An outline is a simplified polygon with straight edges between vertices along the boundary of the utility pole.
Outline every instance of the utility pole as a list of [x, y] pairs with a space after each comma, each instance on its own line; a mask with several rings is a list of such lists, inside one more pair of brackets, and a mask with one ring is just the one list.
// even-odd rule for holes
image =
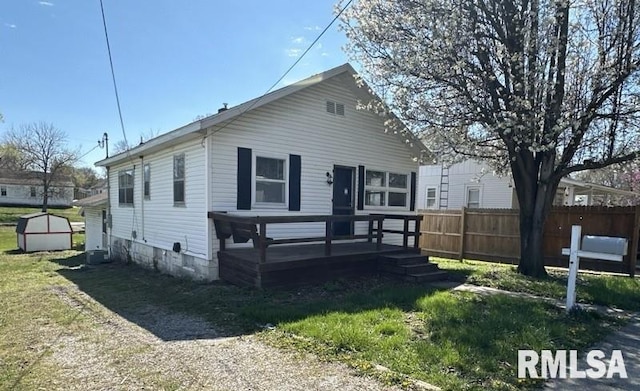
[[106, 152], [106, 158], [110, 157], [109, 156], [108, 145], [108, 134], [105, 132], [103, 135], [101, 140], [98, 140], [98, 144], [100, 147], [101, 148], [105, 148]]

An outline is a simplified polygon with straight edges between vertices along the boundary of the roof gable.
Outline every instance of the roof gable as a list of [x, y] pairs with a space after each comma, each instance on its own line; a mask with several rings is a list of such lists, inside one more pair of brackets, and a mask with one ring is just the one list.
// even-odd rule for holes
[[[228, 124], [247, 112], [258, 108], [335, 77], [340, 77], [343, 84], [361, 101], [380, 100], [366, 85], [360, 87], [356, 81], [357, 72], [347, 63], [289, 85], [213, 115], [194, 122], [159, 136], [129, 150], [96, 163], [97, 166], [108, 166], [129, 159], [133, 156], [137, 156], [158, 151], [175, 142], [188, 140], [204, 136], [210, 132], [216, 132], [224, 128]], [[395, 115], [390, 114], [389, 118], [395, 120], [407, 132], [397, 132], [398, 142], [402, 142], [414, 156], [420, 158], [427, 149], [419, 139], [415, 137]]]

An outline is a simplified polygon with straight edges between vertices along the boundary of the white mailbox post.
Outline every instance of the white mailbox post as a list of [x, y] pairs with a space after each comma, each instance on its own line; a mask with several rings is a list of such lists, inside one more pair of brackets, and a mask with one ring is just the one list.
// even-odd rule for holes
[[576, 297], [576, 282], [580, 258], [586, 258], [613, 261], [621, 262], [627, 253], [627, 239], [621, 238], [590, 236], [586, 236], [582, 241], [582, 250], [580, 245], [581, 233], [581, 225], [572, 225], [571, 244], [571, 248], [562, 248], [562, 255], [569, 255], [569, 273], [567, 287], [566, 310], [568, 312], [575, 307]]

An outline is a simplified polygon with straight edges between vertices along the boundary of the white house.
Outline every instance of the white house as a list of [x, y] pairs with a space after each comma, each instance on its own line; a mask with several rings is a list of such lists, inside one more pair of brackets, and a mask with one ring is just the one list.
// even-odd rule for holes
[[[472, 160], [468, 160], [448, 166], [436, 165], [425, 165], [420, 167], [418, 183], [418, 209], [459, 209], [463, 207], [474, 208], [518, 208], [518, 201], [512, 179], [508, 176], [500, 176], [486, 164]], [[584, 182], [564, 177], [560, 182], [554, 203], [556, 205], [591, 205], [613, 199], [617, 196], [638, 197], [637, 193]]]
[[[0, 173], [0, 205], [42, 206], [43, 196], [42, 173], [29, 171], [27, 172], [18, 172], [3, 170]], [[65, 176], [53, 181], [49, 190], [50, 195], [48, 201], [48, 206], [62, 206], [67, 207], [72, 205], [74, 190], [74, 185], [70, 178]]]
[[[205, 279], [218, 279], [217, 246], [213, 223], [206, 213], [213, 211], [249, 216], [264, 215], [360, 214], [379, 213], [414, 214], [418, 160], [425, 147], [410, 134], [385, 130], [385, 118], [371, 112], [356, 109], [358, 102], [374, 98], [367, 88], [360, 88], [354, 79], [355, 71], [348, 63], [229, 109], [223, 108], [216, 114], [157, 137], [126, 152], [101, 161], [96, 164], [107, 168], [109, 184], [108, 204], [110, 221], [108, 244], [111, 253], [172, 274]], [[269, 235], [291, 237], [324, 235], [324, 226], [305, 223], [286, 227], [275, 226]], [[367, 229], [356, 224], [355, 230]]]

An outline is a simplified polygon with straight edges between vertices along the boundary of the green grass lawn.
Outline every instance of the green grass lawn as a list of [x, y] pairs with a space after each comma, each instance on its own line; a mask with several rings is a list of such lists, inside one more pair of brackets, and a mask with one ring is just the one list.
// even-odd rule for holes
[[[83, 318], [72, 318], [73, 311], [51, 293], [56, 286], [78, 287], [105, 308], [123, 316], [138, 308], [151, 305], [173, 311], [195, 314], [213, 323], [227, 335], [258, 334], [267, 342], [284, 348], [311, 351], [326, 359], [344, 362], [364, 373], [379, 373], [371, 369], [377, 364], [392, 370], [380, 376], [383, 380], [402, 383], [409, 377], [426, 381], [449, 390], [505, 390], [532, 389], [537, 383], [517, 381], [517, 349], [583, 349], [597, 341], [621, 323], [617, 320], [587, 312], [567, 316], [562, 310], [546, 303], [504, 296], [482, 297], [469, 293], [455, 293], [421, 285], [402, 283], [382, 278], [350, 279], [292, 290], [262, 291], [237, 287], [222, 283], [198, 283], [169, 277], [131, 265], [111, 264], [88, 268], [82, 267], [83, 254], [71, 251], [48, 254], [16, 255], [0, 254], [0, 364], [0, 389], [9, 388], [18, 381], [28, 389], [46, 385], [62, 369], [40, 364], [38, 358], [43, 353], [29, 347], [47, 335], [38, 331], [56, 325], [83, 333]], [[129, 366], [141, 365], [132, 360]], [[120, 355], [117, 360], [128, 360]]]
[[[41, 208], [27, 207], [12, 207], [4, 206], [0, 208], [0, 224], [16, 224], [20, 216], [37, 212], [41, 212]], [[72, 222], [80, 222], [84, 221], [84, 217], [80, 216], [78, 207], [64, 208], [53, 208], [49, 207], [48, 212], [57, 215], [67, 217]]]
[[[567, 277], [568, 273], [565, 269], [547, 268], [548, 277], [543, 279], [530, 278], [517, 273], [515, 266], [487, 262], [450, 260], [439, 258], [433, 258], [434, 262], [451, 274], [453, 279], [477, 285], [486, 286], [517, 292], [523, 292], [564, 301], [566, 295]], [[579, 273], [577, 284], [577, 302], [595, 304], [635, 311], [640, 311], [640, 279], [619, 275], [584, 273]]]

